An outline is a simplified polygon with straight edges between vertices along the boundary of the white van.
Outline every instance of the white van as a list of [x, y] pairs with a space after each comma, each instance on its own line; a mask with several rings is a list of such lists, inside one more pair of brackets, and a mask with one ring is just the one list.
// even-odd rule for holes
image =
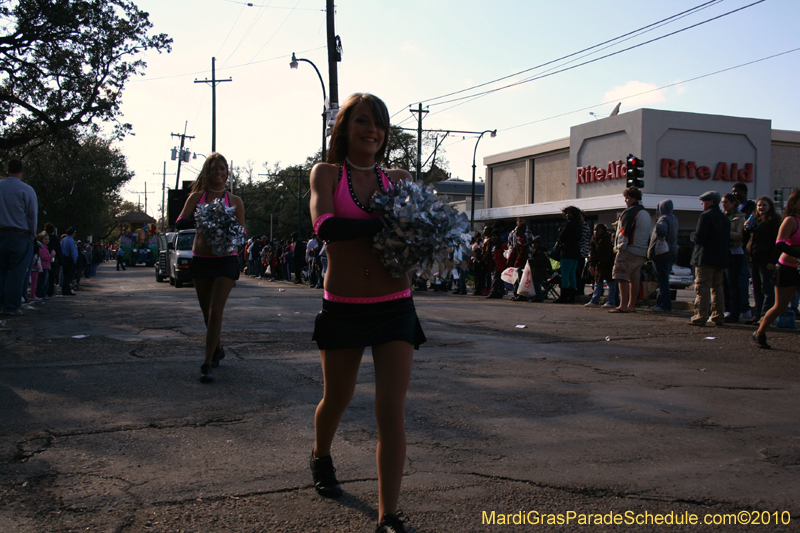
[[191, 281], [190, 267], [192, 259], [192, 248], [196, 232], [195, 228], [176, 232], [173, 236], [171, 246], [169, 246], [168, 255], [169, 283], [177, 288], [181, 288], [185, 282]]

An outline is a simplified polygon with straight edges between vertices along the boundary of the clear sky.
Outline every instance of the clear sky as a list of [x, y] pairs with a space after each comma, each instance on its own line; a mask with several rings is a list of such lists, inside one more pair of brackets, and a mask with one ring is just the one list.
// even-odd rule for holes
[[[569, 136], [569, 127], [608, 115], [619, 101], [622, 113], [645, 107], [668, 110], [770, 119], [774, 129], [800, 130], [800, 108], [797, 104], [800, 50], [686, 83], [674, 84], [799, 48], [800, 0], [787, 0], [753, 0], [441, 0], [339, 0], [334, 24], [343, 46], [342, 62], [338, 65], [340, 103], [353, 92], [372, 92], [386, 101], [394, 124], [417, 127], [409, 108], [421, 101], [430, 109], [422, 124], [425, 129], [480, 131], [497, 128], [497, 138], [485, 135], [477, 147], [477, 176], [483, 179], [482, 157]], [[167, 187], [174, 187], [177, 161], [170, 161], [170, 150], [181, 142], [170, 133], [193, 135], [186, 146], [199, 157], [181, 168], [181, 180], [194, 179], [211, 147], [211, 86], [193, 80], [211, 79], [211, 57], [217, 57], [217, 78], [234, 80], [217, 85], [217, 150], [236, 166], [252, 163], [256, 174], [266, 172], [262, 164], [298, 165], [320, 148], [323, 99], [319, 78], [307, 62], [292, 71], [289, 66], [292, 52], [315, 63], [328, 86], [325, 0], [254, 0], [251, 6], [237, 0], [134, 0], [140, 8], [148, 12], [155, 31], [169, 34], [174, 40], [172, 54], [148, 54], [146, 75], [129, 82], [123, 95], [124, 120], [133, 124], [135, 134], [119, 144], [135, 177], [123, 190], [123, 198], [144, 204], [143, 190], [148, 190], [147, 212], [158, 219], [161, 199], [163, 161], [167, 163]], [[450, 134], [443, 144], [452, 176], [470, 180], [477, 135]], [[516, 82], [595, 59], [716, 17], [720, 18], [617, 55], [473, 99], [441, 102]], [[705, 3], [705, 8], [646, 32], [523, 74], [517, 73], [613, 39]], [[436, 101], [440, 96], [511, 75], [510, 79]]]

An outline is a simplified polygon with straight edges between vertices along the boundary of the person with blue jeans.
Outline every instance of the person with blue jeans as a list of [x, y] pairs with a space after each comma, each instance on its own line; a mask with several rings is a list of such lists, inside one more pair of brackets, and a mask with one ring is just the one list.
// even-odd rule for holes
[[[656, 305], [651, 309], [655, 311], [672, 311], [669, 277], [672, 267], [677, 259], [678, 247], [677, 243], [678, 221], [673, 212], [673, 201], [665, 200], [657, 204], [656, 215], [656, 222], [653, 228], [647, 255], [652, 260], [656, 275], [658, 290]], [[655, 248], [664, 246], [665, 243], [669, 249], [660, 253]]]
[[23, 165], [20, 160], [10, 160], [8, 167], [8, 177], [0, 181], [0, 304], [6, 314], [13, 315], [22, 314], [20, 308], [25, 282], [25, 277], [30, 269], [33, 246], [37, 228], [38, 202], [34, 189], [22, 181]]
[[755, 213], [746, 220], [744, 227], [744, 234], [747, 242], [746, 247], [753, 282], [754, 304], [752, 316], [748, 323], [755, 324], [759, 322], [761, 318], [774, 304], [774, 283], [775, 265], [772, 258], [781, 222], [780, 216], [776, 213], [772, 198], [763, 196], [758, 199]]

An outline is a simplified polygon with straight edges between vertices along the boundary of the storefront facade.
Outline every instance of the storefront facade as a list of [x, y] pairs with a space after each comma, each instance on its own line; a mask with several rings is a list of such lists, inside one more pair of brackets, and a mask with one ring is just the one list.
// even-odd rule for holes
[[570, 137], [483, 158], [486, 169], [485, 209], [476, 210], [475, 219], [486, 224], [511, 223], [519, 217], [527, 218], [535, 234], [540, 234], [546, 243], [554, 243], [562, 209], [571, 204], [582, 209], [590, 222], [611, 225], [625, 207], [621, 194], [626, 187], [626, 159], [629, 153], [645, 160], [643, 203], [653, 216], [657, 204], [666, 198], [673, 201], [683, 239], [694, 229], [701, 207], [697, 196], [710, 189], [724, 194], [730, 191], [735, 182], [747, 184], [749, 198], [772, 196], [775, 188], [800, 186], [800, 132], [772, 130], [770, 120], [643, 109], [571, 127]]

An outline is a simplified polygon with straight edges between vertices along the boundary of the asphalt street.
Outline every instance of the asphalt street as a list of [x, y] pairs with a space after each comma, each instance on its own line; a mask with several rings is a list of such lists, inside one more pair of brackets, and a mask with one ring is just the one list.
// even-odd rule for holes
[[[408, 457], [400, 504], [411, 532], [512, 531], [800, 531], [800, 330], [769, 330], [772, 351], [760, 351], [751, 343], [752, 326], [689, 327], [690, 312], [613, 314], [579, 305], [533, 304], [429, 292], [413, 295], [428, 341], [417, 353], [407, 404]], [[118, 272], [107, 262], [74, 298], [58, 297], [3, 323], [0, 336], [0, 532], [373, 532], [377, 514], [373, 372], [369, 350], [365, 353], [356, 393], [333, 444], [333, 459], [346, 496], [327, 501], [314, 493], [307, 462], [313, 442], [313, 413], [323, 391], [319, 354], [310, 338], [322, 291], [286, 283], [241, 278], [229, 299], [222, 328], [226, 355], [211, 385], [198, 382], [205, 330], [192, 286], [179, 289], [155, 281], [152, 269], [140, 267]]]

